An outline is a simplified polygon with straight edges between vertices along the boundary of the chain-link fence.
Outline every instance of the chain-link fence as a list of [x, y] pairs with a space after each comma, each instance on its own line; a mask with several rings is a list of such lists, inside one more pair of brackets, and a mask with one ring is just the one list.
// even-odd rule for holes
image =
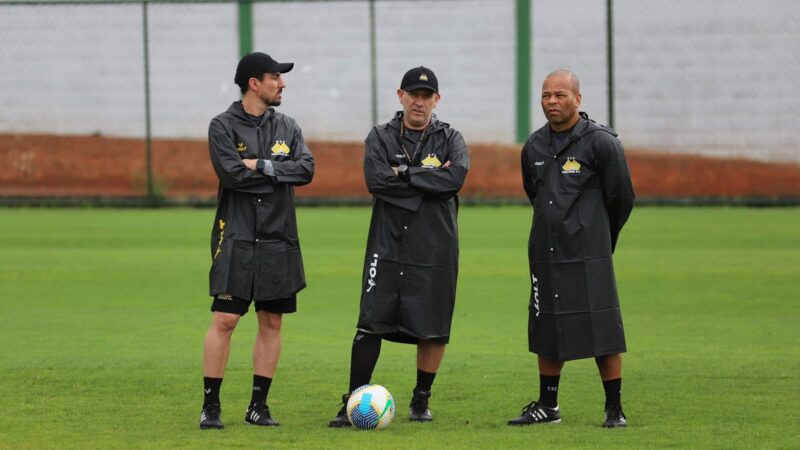
[[[437, 110], [439, 117], [460, 129], [469, 143], [516, 144], [520, 127], [531, 131], [546, 123], [538, 105], [538, 93], [545, 75], [556, 68], [569, 67], [581, 77], [584, 110], [601, 123], [613, 122], [627, 148], [733, 156], [793, 163], [800, 163], [800, 129], [798, 121], [800, 53], [795, 48], [800, 39], [800, 3], [790, 0], [672, 0], [573, 0], [434, 0], [422, 1], [257, 1], [248, 5], [252, 48], [297, 65], [286, 77], [288, 85], [281, 110], [299, 121], [308, 140], [360, 143], [374, 122], [388, 120], [399, 107], [395, 92], [405, 69], [419, 64], [433, 68], [439, 78], [443, 98]], [[241, 2], [69, 2], [0, 2], [0, 145], [13, 165], [24, 166], [26, 160], [8, 155], [46, 141], [54, 155], [102, 141], [62, 143], [58, 140], [84, 136], [126, 138], [95, 154], [113, 164], [118, 151], [140, 154], [135, 192], [142, 190], [148, 167], [143, 140], [149, 132], [163, 147], [153, 166], [157, 186], [160, 172], [168, 173], [184, 139], [203, 141], [210, 119], [240, 96], [232, 78], [242, 45]], [[530, 53], [524, 57], [517, 56], [520, 32], [517, 13], [525, 3], [530, 9]], [[47, 194], [46, 181], [22, 181], [4, 195]], [[518, 85], [519, 74], [527, 75], [528, 93]], [[529, 104], [530, 114], [520, 110], [519, 103]], [[113, 178], [113, 167], [103, 174]]]

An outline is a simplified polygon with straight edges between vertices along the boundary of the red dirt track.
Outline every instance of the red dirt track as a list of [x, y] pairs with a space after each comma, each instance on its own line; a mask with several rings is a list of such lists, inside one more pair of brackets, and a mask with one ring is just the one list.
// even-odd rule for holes
[[[0, 197], [137, 197], [146, 195], [145, 146], [143, 140], [92, 136], [68, 136], [0, 134], [0, 164], [4, 169], [0, 174]], [[681, 154], [658, 153], [629, 149], [626, 153], [638, 198], [735, 197], [800, 197], [800, 165], [758, 162], [738, 159], [720, 159]], [[153, 142], [154, 179], [158, 193], [171, 198], [214, 198], [217, 191], [217, 180], [209, 161], [206, 141], [160, 139]], [[325, 198], [369, 198], [362, 176], [363, 143], [307, 142], [316, 159], [316, 174], [312, 184], [296, 189], [298, 197]], [[524, 198], [519, 167], [520, 146], [477, 144], [469, 147], [472, 166], [461, 195], [466, 198], [481, 199]]]

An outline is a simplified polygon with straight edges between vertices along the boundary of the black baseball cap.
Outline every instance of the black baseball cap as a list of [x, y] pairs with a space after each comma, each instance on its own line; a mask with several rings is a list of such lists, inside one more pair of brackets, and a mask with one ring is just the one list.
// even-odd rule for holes
[[265, 73], [286, 73], [292, 70], [294, 63], [278, 63], [273, 58], [266, 54], [259, 52], [251, 52], [242, 57], [238, 64], [234, 80], [238, 86], [246, 85], [249, 79], [255, 77], [259, 77]]
[[434, 93], [438, 93], [438, 81], [433, 71], [423, 66], [409, 69], [402, 78], [400, 89], [410, 92], [417, 89], [427, 89], [433, 91]]

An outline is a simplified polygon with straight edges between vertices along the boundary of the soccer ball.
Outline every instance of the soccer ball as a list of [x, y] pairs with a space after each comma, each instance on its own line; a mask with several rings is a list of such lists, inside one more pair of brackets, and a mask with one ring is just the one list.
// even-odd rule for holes
[[374, 384], [368, 384], [360, 387], [354, 390], [351, 394], [347, 404], [347, 414], [350, 421], [357, 428], [366, 430], [381, 429], [388, 426], [395, 414], [395, 405], [392, 396], [388, 390], [382, 386]]

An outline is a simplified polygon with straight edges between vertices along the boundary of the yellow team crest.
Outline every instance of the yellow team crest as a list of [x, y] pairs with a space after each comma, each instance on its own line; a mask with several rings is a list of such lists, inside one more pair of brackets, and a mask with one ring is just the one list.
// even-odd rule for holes
[[428, 81], [428, 78], [426, 74], [424, 73], [422, 73], [419, 78], [420, 80], [424, 81]]
[[238, 152], [242, 153], [246, 151], [247, 149], [243, 142], [239, 142], [237, 146], [237, 148]]
[[275, 143], [271, 149], [272, 155], [288, 155], [292, 150], [286, 145], [285, 141], [281, 140], [276, 140]]
[[568, 157], [567, 160], [562, 167], [562, 174], [575, 174], [580, 173], [581, 166], [579, 162], [573, 157]]
[[441, 166], [442, 164], [435, 154], [429, 154], [426, 158], [421, 161], [421, 166], [424, 168], [437, 168]]

